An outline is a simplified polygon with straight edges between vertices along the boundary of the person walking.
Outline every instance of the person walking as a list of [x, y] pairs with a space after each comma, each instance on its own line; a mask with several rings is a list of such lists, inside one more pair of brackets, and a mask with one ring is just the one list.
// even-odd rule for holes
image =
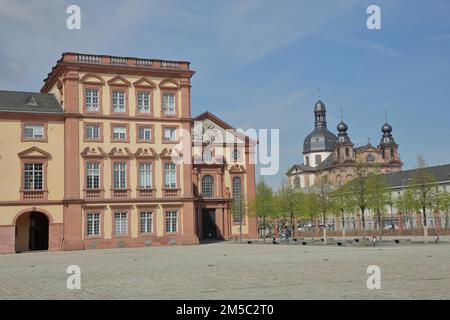
[[435, 233], [435, 242], [437, 245], [440, 238], [438, 233]]
[[376, 245], [376, 243], [377, 239], [376, 236], [373, 236], [372, 239], [373, 247], [377, 246]]

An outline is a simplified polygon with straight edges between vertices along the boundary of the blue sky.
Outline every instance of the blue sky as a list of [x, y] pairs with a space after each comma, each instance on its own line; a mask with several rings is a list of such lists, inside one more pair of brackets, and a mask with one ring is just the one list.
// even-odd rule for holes
[[[357, 145], [365, 144], [369, 136], [374, 143], [378, 143], [386, 109], [405, 169], [414, 167], [416, 154], [423, 154], [430, 165], [450, 162], [450, 2], [445, 0], [423, 1], [374, 1], [352, 0], [328, 1], [218, 1], [136, 1], [40, 1], [0, 0], [0, 88], [6, 90], [39, 90], [46, 75], [63, 51], [70, 51], [191, 61], [196, 73], [192, 80], [192, 115], [208, 110], [238, 128], [280, 128], [280, 171], [278, 175], [265, 178], [271, 185], [277, 185], [290, 165], [302, 162], [301, 150], [304, 137], [313, 129], [313, 107], [320, 86], [321, 98], [327, 106], [328, 128], [334, 132], [342, 108], [352, 141]], [[79, 4], [82, 14], [82, 30], [69, 30], [65, 28], [66, 9], [69, 4]], [[368, 4], [377, 4], [381, 7], [382, 30], [367, 30], [366, 25]]]

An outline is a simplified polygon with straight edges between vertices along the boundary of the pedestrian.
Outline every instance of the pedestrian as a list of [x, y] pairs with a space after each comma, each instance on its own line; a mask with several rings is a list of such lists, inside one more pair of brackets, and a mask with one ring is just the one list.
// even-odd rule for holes
[[440, 238], [438, 233], [435, 233], [435, 242], [437, 245]]
[[377, 246], [376, 245], [376, 243], [377, 239], [376, 236], [374, 236], [372, 237], [373, 247]]

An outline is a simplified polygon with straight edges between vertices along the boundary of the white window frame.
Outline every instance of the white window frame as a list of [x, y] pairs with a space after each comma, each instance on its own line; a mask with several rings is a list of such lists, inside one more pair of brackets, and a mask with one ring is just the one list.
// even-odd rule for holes
[[153, 233], [153, 213], [150, 211], [141, 211], [140, 214], [140, 233]]
[[176, 164], [171, 162], [165, 162], [164, 165], [164, 183], [165, 189], [173, 189], [177, 188], [177, 183], [176, 179], [177, 171]]
[[152, 187], [152, 163], [150, 162], [141, 162], [139, 165], [139, 187], [145, 189], [151, 189]]
[[[24, 138], [27, 139], [43, 139], [45, 135], [45, 126], [43, 125], [37, 125], [25, 124], [24, 127]], [[30, 134], [31, 132], [31, 136]]]
[[128, 233], [128, 213], [126, 212], [115, 212], [114, 215], [114, 227], [115, 235], [127, 235]]
[[114, 162], [113, 165], [113, 184], [114, 190], [123, 190], [127, 189], [127, 163], [125, 162]]
[[99, 91], [98, 89], [86, 88], [85, 91], [85, 107], [86, 111], [91, 112], [98, 112], [99, 110]]
[[176, 132], [177, 128], [173, 127], [167, 127], [165, 128], [164, 129], [164, 141], [168, 141], [171, 142], [176, 141]]
[[151, 101], [150, 103], [151, 94], [148, 92], [139, 91], [137, 95], [138, 97], [138, 112], [141, 113], [150, 113], [151, 109]]
[[[44, 183], [45, 179], [44, 174], [44, 163], [24, 163], [24, 169], [23, 175], [24, 183], [23, 187], [25, 191], [44, 190]], [[41, 167], [38, 169], [39, 165]]]
[[178, 212], [176, 211], [166, 211], [165, 214], [165, 229], [167, 233], [174, 233], [178, 232]]
[[99, 189], [100, 187], [100, 178], [101, 174], [100, 169], [100, 163], [98, 162], [86, 162], [86, 189], [93, 190]]
[[98, 212], [88, 212], [86, 216], [86, 232], [87, 236], [99, 236], [101, 231], [101, 226], [100, 222], [101, 220], [100, 213]]
[[166, 115], [174, 115], [176, 114], [175, 109], [175, 94], [173, 93], [164, 93], [163, 96], [163, 113]]
[[113, 139], [116, 140], [126, 140], [127, 136], [127, 127], [123, 126], [114, 126], [113, 129]]
[[112, 104], [113, 112], [126, 112], [126, 95], [125, 91], [119, 90], [113, 90], [112, 93]]
[[[138, 135], [139, 139], [139, 140], [144, 141], [151, 141], [152, 139], [152, 132], [151, 127], [139, 127]], [[146, 137], [148, 134], [148, 138]]]
[[89, 139], [99, 139], [100, 137], [100, 125], [94, 124], [87, 124], [85, 128], [86, 132], [86, 138]]

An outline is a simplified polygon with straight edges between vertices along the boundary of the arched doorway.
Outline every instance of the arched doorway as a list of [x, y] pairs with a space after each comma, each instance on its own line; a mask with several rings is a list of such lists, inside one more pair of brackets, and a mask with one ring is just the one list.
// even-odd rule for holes
[[37, 211], [33, 211], [27, 212], [19, 216], [16, 222], [16, 235], [15, 248], [16, 252], [30, 251], [37, 250], [48, 250], [49, 246], [49, 220], [45, 214]]

